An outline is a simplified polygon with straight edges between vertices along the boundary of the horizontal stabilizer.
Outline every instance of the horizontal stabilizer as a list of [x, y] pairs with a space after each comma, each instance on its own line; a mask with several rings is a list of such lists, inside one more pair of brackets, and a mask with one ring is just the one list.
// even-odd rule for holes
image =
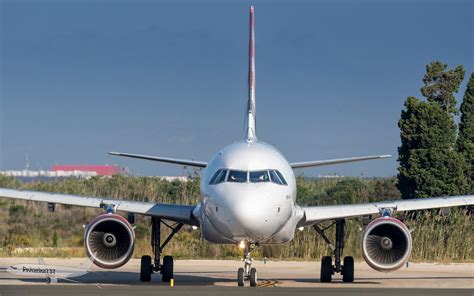
[[109, 154], [119, 156], [134, 158], [142, 159], [161, 162], [190, 166], [204, 168], [207, 166], [207, 162], [190, 160], [160, 157], [143, 155], [138, 154], [134, 154], [115, 152], [109, 152]]
[[303, 162], [298, 162], [290, 163], [290, 166], [294, 169], [301, 168], [314, 167], [327, 165], [331, 165], [345, 163], [361, 161], [379, 159], [389, 158], [392, 156], [390, 155], [374, 155], [372, 156], [355, 157], [349, 158], [334, 159], [328, 160], [309, 161]]

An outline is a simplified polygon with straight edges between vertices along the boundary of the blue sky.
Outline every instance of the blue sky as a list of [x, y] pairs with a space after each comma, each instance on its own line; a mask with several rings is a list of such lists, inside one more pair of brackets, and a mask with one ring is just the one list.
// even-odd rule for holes
[[[243, 137], [243, 120], [247, 93], [248, 1], [63, 1], [3, 1], [1, 6], [0, 170], [23, 168], [27, 152], [32, 168], [48, 169], [54, 163], [121, 164], [141, 175], [178, 175], [184, 170], [177, 166], [108, 156], [107, 150], [207, 160], [224, 145]], [[397, 123], [406, 96], [419, 96], [425, 65], [434, 60], [442, 60], [451, 66], [464, 65], [468, 74], [473, 71], [473, 1], [254, 1], [256, 30], [256, 85], [258, 137], [280, 149], [290, 162], [376, 154], [393, 154], [393, 159], [304, 170], [307, 175], [335, 173], [351, 176], [395, 176], [397, 148], [400, 143]], [[457, 97], [460, 102], [465, 88], [465, 80]]]

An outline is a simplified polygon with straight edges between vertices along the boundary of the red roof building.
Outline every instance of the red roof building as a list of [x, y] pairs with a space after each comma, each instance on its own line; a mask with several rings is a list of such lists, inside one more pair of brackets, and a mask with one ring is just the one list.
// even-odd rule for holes
[[98, 176], [111, 176], [115, 174], [124, 174], [125, 172], [124, 168], [121, 167], [116, 165], [53, 165], [52, 167], [52, 171], [71, 171], [92, 172], [96, 172]]

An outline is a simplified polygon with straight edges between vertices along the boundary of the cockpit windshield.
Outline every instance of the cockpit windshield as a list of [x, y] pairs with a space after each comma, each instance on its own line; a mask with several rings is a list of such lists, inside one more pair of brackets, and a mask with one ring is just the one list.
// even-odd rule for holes
[[249, 178], [250, 182], [255, 183], [266, 182], [270, 182], [268, 171], [264, 170], [265, 171], [251, 171], [249, 174]]
[[229, 173], [227, 180], [228, 182], [232, 182], [241, 183], [247, 182], [247, 171], [242, 171], [230, 170]]
[[248, 182], [253, 183], [271, 182], [280, 185], [288, 185], [282, 174], [277, 170], [246, 171], [235, 170], [219, 169], [212, 177], [209, 182], [210, 185], [215, 185], [223, 182], [244, 183]]

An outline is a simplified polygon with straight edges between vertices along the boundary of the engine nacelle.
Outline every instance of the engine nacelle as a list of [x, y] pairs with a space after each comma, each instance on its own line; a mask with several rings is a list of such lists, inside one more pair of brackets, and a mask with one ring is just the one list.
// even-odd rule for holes
[[403, 223], [397, 219], [389, 217], [382, 217], [374, 220], [367, 225], [362, 237], [362, 253], [365, 260], [369, 266], [378, 271], [393, 271], [399, 269], [408, 259], [411, 253], [412, 245], [412, 240], [410, 232], [404, 223]]
[[98, 266], [109, 269], [117, 268], [127, 263], [131, 257], [134, 250], [135, 236], [133, 228], [127, 220], [120, 215], [112, 214], [102, 214], [93, 219], [88, 225], [85, 231], [84, 238], [84, 243], [88, 257]]

